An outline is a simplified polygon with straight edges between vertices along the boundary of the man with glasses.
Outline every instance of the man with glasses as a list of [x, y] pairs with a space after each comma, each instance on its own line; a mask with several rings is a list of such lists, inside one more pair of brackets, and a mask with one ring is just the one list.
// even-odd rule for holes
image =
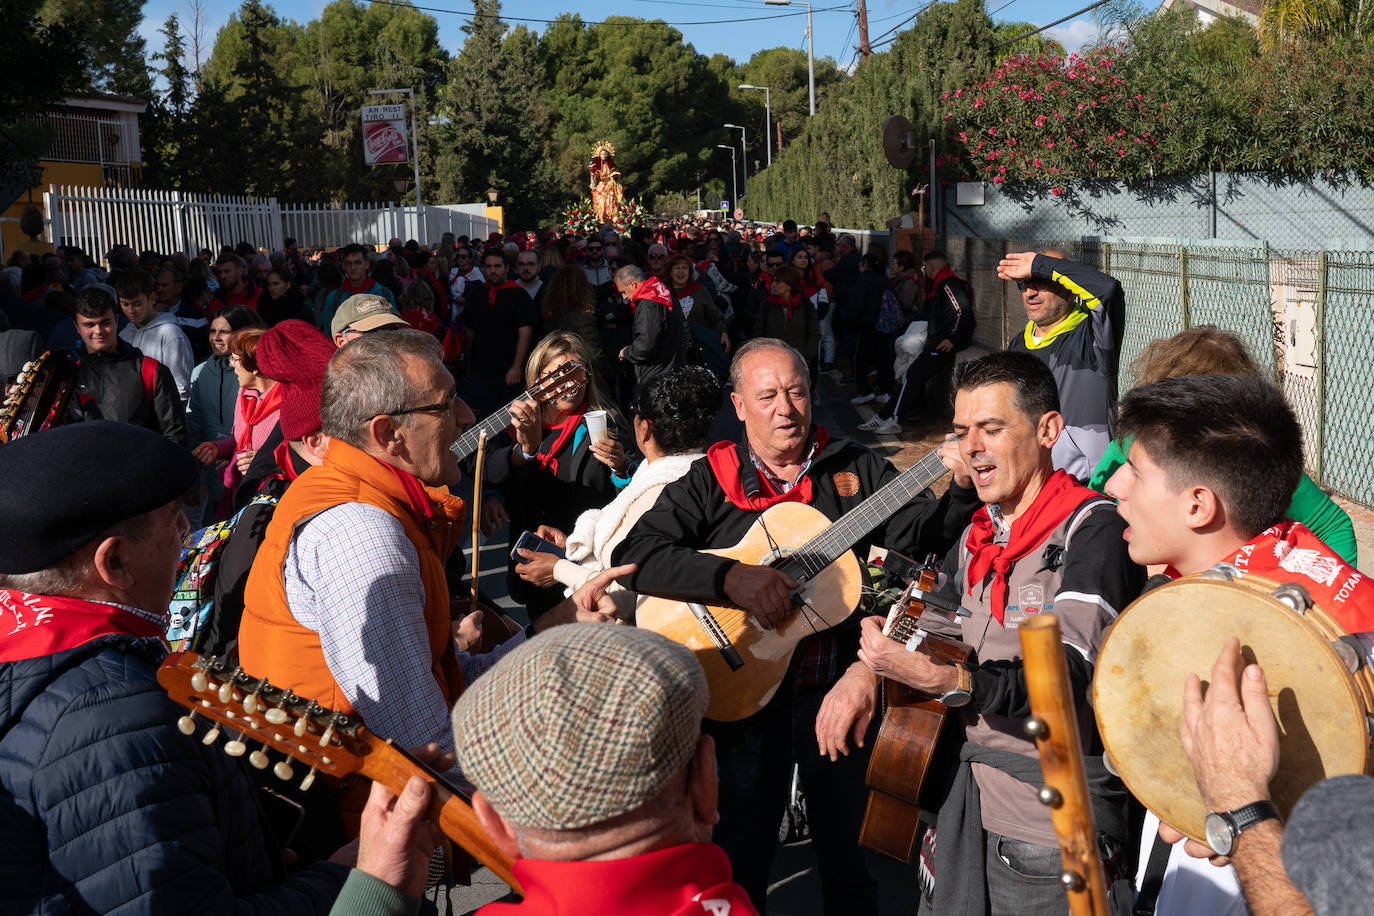
[[546, 291], [544, 281], [540, 278], [539, 255], [535, 249], [525, 249], [518, 253], [516, 260], [517, 285], [528, 294], [537, 311], [541, 307]]
[[664, 270], [668, 257], [668, 251], [665, 245], [656, 243], [649, 247], [647, 255], [649, 274], [660, 279], [666, 279]]
[[483, 279], [480, 269], [474, 262], [472, 250], [465, 244], [460, 244], [454, 251], [454, 265], [450, 271], [448, 279], [451, 296], [455, 304], [455, 315], [461, 315], [465, 303], [467, 288], [474, 283], [481, 283]]
[[332, 320], [330, 330], [335, 347], [340, 348], [367, 333], [387, 328], [410, 327], [387, 299], [373, 294], [360, 294], [349, 297], [339, 307]]
[[1065, 429], [1053, 448], [1053, 465], [1086, 482], [1111, 442], [1124, 318], [1124, 294], [1118, 280], [1089, 266], [1065, 259], [1063, 251], [1009, 253], [998, 265], [998, 277], [1017, 283], [1029, 320], [1023, 332], [1012, 339], [1007, 349], [1032, 353], [1051, 369], [1059, 390]]
[[605, 258], [605, 245], [599, 237], [593, 237], [586, 243], [583, 269], [588, 280], [594, 288], [600, 288], [612, 283], [612, 272]]
[[[448, 713], [460, 690], [526, 637], [519, 633], [490, 654], [472, 656], [455, 651], [444, 562], [461, 535], [465, 503], [446, 489], [462, 476], [450, 446], [475, 417], [458, 395], [434, 336], [412, 329], [387, 329], [359, 337], [330, 359], [320, 395], [320, 423], [328, 442], [320, 465], [304, 472], [285, 490], [248, 577], [238, 649], [245, 669], [365, 722], [369, 728], [407, 748], [433, 743], [450, 752], [454, 746]], [[546, 626], [576, 618], [575, 610], [551, 611]]]

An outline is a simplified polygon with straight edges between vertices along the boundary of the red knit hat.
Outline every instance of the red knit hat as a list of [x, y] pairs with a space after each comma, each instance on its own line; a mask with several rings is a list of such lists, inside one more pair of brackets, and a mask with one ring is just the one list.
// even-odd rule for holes
[[322, 382], [329, 360], [337, 350], [331, 340], [311, 324], [297, 319], [288, 319], [271, 328], [259, 339], [256, 357], [261, 373], [284, 386], [279, 422], [283, 438], [288, 441], [297, 440], [321, 428], [319, 413]]

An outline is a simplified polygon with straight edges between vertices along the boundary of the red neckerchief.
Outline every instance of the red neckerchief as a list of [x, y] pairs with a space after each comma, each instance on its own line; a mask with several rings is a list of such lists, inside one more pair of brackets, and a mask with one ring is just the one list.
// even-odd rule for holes
[[0, 589], [0, 663], [44, 657], [78, 647], [102, 636], [125, 635], [140, 637], [165, 637], [165, 631], [161, 626], [127, 609], [77, 598], [29, 594], [18, 590]]
[[34, 303], [44, 299], [49, 291], [48, 287], [45, 285], [33, 289], [29, 291], [20, 293], [20, 299], [26, 303]]
[[[588, 405], [585, 400], [570, 414], [559, 424], [551, 424], [546, 428], [550, 431], [559, 430], [559, 434], [547, 452], [537, 452], [535, 458], [540, 466], [556, 477], [558, 472], [559, 466], [558, 456], [564, 447], [571, 438], [582, 421]], [[515, 438], [513, 427], [507, 427], [508, 431], [512, 438]]]
[[1008, 544], [1000, 545], [994, 543], [996, 528], [990, 517], [987, 506], [980, 507], [974, 515], [965, 545], [970, 552], [967, 580], [969, 595], [991, 570], [993, 574], [991, 612], [1000, 625], [1003, 621], [1007, 595], [1006, 575], [1017, 561], [1042, 544], [1045, 539], [1073, 510], [1087, 499], [1099, 496], [1062, 470], [1056, 470], [1044, 484], [1030, 507], [1012, 523]]
[[252, 437], [255, 427], [276, 411], [280, 410], [284, 397], [285, 387], [278, 381], [265, 393], [260, 394], [256, 397], [249, 396], [248, 392], [252, 391], [256, 393], [254, 389], [244, 389], [239, 392], [240, 411], [244, 421], [244, 427], [236, 442], [236, 452], [251, 450], [252, 444]]
[[490, 308], [495, 305], [497, 293], [503, 290], [510, 289], [519, 289], [518, 284], [508, 279], [504, 284], [494, 287], [488, 286], [488, 303]]
[[[715, 477], [730, 502], [738, 508], [747, 511], [761, 511], [778, 503], [792, 501], [810, 504], [814, 494], [812, 478], [804, 473], [798, 483], [785, 493], [777, 492], [765, 475], [759, 474], [760, 493], [750, 496], [745, 493], [741, 474], [740, 444], [728, 441], [721, 441], [708, 448], [707, 457]], [[829, 439], [828, 431], [817, 423], [813, 428], [816, 456], [823, 450]]]
[[377, 461], [394, 475], [401, 485], [406, 496], [409, 510], [412, 515], [420, 524], [422, 528], [426, 527], [425, 523], [434, 516], [434, 507], [419, 479], [408, 472], [385, 462]]
[[674, 291], [673, 295], [675, 300], [687, 297], [695, 297], [698, 291], [702, 289], [702, 284], [695, 281], [689, 281], [687, 285], [680, 291]]
[[778, 306], [785, 307], [786, 311], [786, 320], [791, 321], [794, 307], [800, 303], [801, 299], [801, 293], [794, 293], [789, 299], [785, 300], [775, 293], [770, 293], [766, 298], [767, 303]]
[[357, 286], [353, 286], [346, 276], [340, 288], [350, 294], [358, 294], [367, 292], [372, 289], [377, 285], [369, 274], [365, 274], [361, 285]]
[[[1285, 519], [1261, 533], [1222, 561], [1233, 564], [1244, 573], [1253, 573], [1278, 582], [1296, 581], [1305, 587], [1315, 602], [1327, 612], [1350, 634], [1374, 632], [1374, 582], [1348, 564], [1301, 523]], [[1176, 578], [1179, 573], [1171, 568], [1166, 572]]]
[[631, 307], [632, 313], [637, 307], [638, 300], [649, 300], [663, 305], [667, 310], [671, 311], [673, 302], [671, 293], [661, 280], [655, 277], [650, 277], [641, 283], [635, 290], [631, 297]]
[[292, 454], [288, 442], [284, 440], [273, 450], [273, 458], [281, 472], [281, 476], [289, 482], [294, 481], [299, 475], [292, 460]]
[[[931, 281], [931, 292], [926, 299], [933, 299], [941, 283], [950, 278], [957, 278], [955, 272], [946, 264], [935, 276]], [[915, 275], [912, 273], [911, 277], [915, 280]]]

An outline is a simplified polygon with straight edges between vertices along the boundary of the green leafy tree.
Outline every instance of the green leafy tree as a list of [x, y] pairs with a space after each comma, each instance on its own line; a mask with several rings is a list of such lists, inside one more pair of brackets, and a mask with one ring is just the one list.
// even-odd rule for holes
[[191, 169], [188, 161], [195, 153], [192, 133], [191, 110], [194, 99], [193, 76], [185, 64], [185, 43], [177, 14], [171, 14], [159, 31], [164, 38], [164, 48], [152, 57], [163, 65], [157, 70], [166, 89], [155, 95], [144, 123], [143, 139], [144, 153], [144, 177], [148, 184], [159, 187], [180, 187]]
[[27, 168], [47, 152], [55, 136], [50, 128], [23, 123], [26, 118], [84, 85], [86, 74], [84, 52], [78, 40], [77, 25], [62, 18], [46, 19], [40, 15], [41, 0], [10, 0], [0, 4], [0, 33], [5, 36], [6, 78], [0, 81], [0, 131], [14, 146], [0, 142], [0, 175], [27, 176]]
[[[78, 47], [87, 69], [87, 89], [129, 95], [144, 100], [151, 100], [152, 84], [145, 61], [146, 44], [137, 31], [142, 19], [142, 0], [44, 0], [41, 9], [41, 21], [45, 24], [65, 23], [77, 29], [74, 43], [62, 52], [70, 53], [72, 46]], [[14, 33], [6, 33], [7, 45]]]
[[1037, 24], [1021, 21], [1003, 22], [996, 23], [994, 30], [994, 43], [1001, 46], [994, 51], [998, 65], [1009, 58], [1020, 56], [1031, 56], [1068, 57], [1067, 52], [1061, 43], [1048, 36], [1046, 32], [1040, 32], [1010, 44], [1003, 44], [1037, 29]]
[[[767, 140], [773, 144], [776, 159], [780, 134], [784, 147], [800, 134], [810, 115], [808, 72], [808, 59], [805, 52], [794, 48], [779, 47], [757, 51], [749, 61], [738, 68], [739, 79], [730, 84], [731, 96], [748, 107], [748, 123], [762, 129], [765, 115], [764, 94], [756, 91], [737, 89], [740, 83], [770, 87], [772, 120]], [[824, 104], [832, 88], [842, 82], [844, 77], [833, 59], [824, 57], [815, 60], [815, 77], [817, 109]], [[767, 161], [766, 151], [761, 143], [751, 141], [751, 154], [756, 160]], [[762, 130], [754, 131], [762, 138]]]

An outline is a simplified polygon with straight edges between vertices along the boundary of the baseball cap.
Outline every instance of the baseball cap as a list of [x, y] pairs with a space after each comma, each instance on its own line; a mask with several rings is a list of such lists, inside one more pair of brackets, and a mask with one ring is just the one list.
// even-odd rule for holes
[[340, 334], [349, 328], [359, 331], [368, 331], [388, 326], [409, 326], [386, 298], [369, 293], [351, 295], [340, 305], [331, 322], [331, 334]]

